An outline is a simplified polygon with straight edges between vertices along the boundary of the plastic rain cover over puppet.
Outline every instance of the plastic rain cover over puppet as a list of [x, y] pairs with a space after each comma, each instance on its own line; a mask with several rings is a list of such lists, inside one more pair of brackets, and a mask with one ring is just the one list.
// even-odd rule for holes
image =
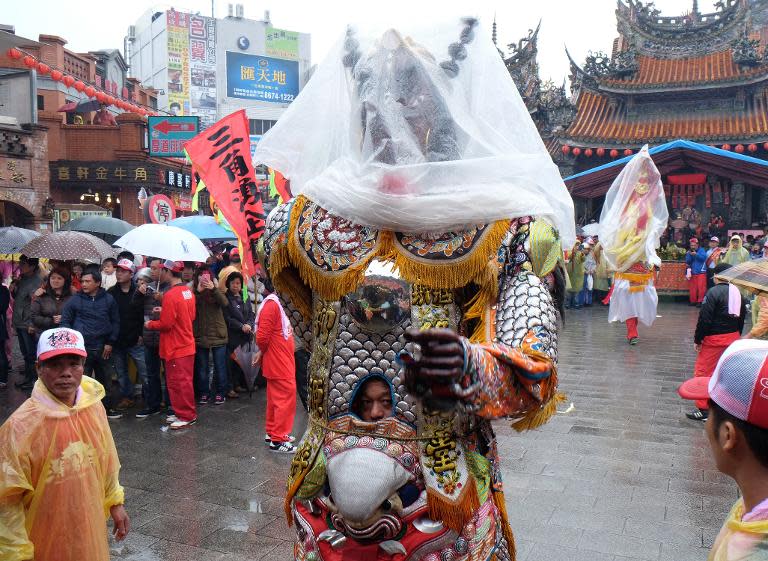
[[600, 219], [599, 237], [604, 249], [603, 254], [614, 271], [623, 272], [637, 262], [643, 262], [653, 265], [660, 265], [661, 261], [656, 253], [661, 235], [667, 225], [669, 217], [660, 174], [649, 154], [647, 144], [632, 158], [613, 182], [606, 196]]
[[330, 211], [353, 222], [389, 230], [417, 233], [454, 230], [464, 226], [529, 215], [547, 218], [559, 231], [564, 244], [572, 244], [575, 234], [573, 203], [494, 44], [475, 19], [458, 20], [411, 34], [404, 26], [367, 33], [350, 28], [318, 68], [300, 95], [258, 145], [253, 162], [267, 164], [289, 177], [293, 194], [303, 194]]

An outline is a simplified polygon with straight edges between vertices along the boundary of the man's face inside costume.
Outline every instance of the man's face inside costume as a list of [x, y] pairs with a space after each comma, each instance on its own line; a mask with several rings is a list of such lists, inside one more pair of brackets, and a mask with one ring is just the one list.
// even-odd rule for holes
[[361, 387], [358, 391], [352, 406], [353, 411], [364, 421], [369, 422], [375, 422], [393, 416], [392, 390], [388, 384], [380, 378], [371, 378], [363, 383]]

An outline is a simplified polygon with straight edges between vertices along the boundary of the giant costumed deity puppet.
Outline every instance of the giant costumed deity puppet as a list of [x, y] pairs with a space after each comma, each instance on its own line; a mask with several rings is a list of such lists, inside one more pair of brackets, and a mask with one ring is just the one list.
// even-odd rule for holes
[[553, 414], [562, 396], [557, 393], [557, 311], [552, 294], [562, 294], [561, 247], [575, 240], [572, 202], [488, 34], [471, 18], [418, 36], [398, 27], [368, 35], [350, 28], [280, 120], [259, 143], [254, 160], [283, 172], [297, 197], [274, 210], [267, 219], [263, 258], [271, 279], [312, 355], [309, 365], [309, 425], [293, 459], [287, 485], [286, 514], [296, 530], [296, 560], [514, 560], [514, 539], [507, 520], [496, 443], [490, 420], [509, 417], [518, 429], [537, 426]]
[[626, 322], [628, 343], [634, 345], [639, 340], [638, 321], [650, 327], [656, 319], [658, 298], [654, 283], [654, 267], [661, 266], [661, 260], [655, 251], [660, 246], [660, 236], [666, 228], [669, 216], [660, 174], [653, 161], [646, 145], [631, 159], [613, 182], [607, 194], [601, 213], [599, 235], [603, 249], [603, 255], [614, 273], [614, 281], [610, 296], [609, 322]]

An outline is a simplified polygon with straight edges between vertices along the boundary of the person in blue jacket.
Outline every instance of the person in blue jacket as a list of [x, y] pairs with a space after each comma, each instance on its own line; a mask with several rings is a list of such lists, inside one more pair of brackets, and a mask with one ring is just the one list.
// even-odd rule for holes
[[98, 268], [88, 268], [81, 276], [81, 290], [68, 300], [63, 309], [60, 326], [77, 330], [83, 335], [87, 354], [84, 367], [84, 373], [97, 379], [105, 387], [105, 396], [102, 401], [110, 419], [120, 418], [121, 414], [112, 408], [111, 391], [111, 366], [109, 362], [113, 346], [118, 338], [120, 330], [119, 310], [114, 298], [101, 287], [101, 275]]
[[698, 238], [691, 238], [689, 241], [689, 249], [686, 255], [686, 263], [687, 267], [686, 276], [689, 286], [689, 301], [691, 306], [695, 305], [700, 306], [707, 289], [706, 277], [707, 267], [706, 261], [707, 257], [707, 250], [699, 246]]

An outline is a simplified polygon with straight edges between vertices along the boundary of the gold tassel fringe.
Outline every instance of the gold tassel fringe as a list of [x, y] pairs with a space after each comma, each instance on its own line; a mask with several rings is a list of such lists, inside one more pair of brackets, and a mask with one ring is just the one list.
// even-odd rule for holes
[[287, 246], [291, 264], [297, 269], [302, 280], [315, 292], [324, 299], [333, 301], [338, 300], [343, 296], [352, 292], [363, 282], [365, 271], [370, 262], [379, 252], [381, 248], [381, 242], [377, 239], [377, 244], [364, 258], [341, 271], [332, 272], [323, 270], [312, 263], [302, 245], [298, 228], [301, 215], [308, 201], [305, 197], [300, 195], [294, 203], [291, 214], [290, 230], [288, 236]]
[[493, 499], [499, 513], [501, 520], [502, 527], [501, 530], [505, 539], [506, 540], [511, 561], [516, 561], [516, 547], [514, 535], [510, 525], [506, 508], [505, 497], [503, 491], [493, 492]]
[[522, 418], [511, 425], [513, 429], [519, 432], [534, 429], [544, 424], [556, 413], [558, 404], [565, 402], [567, 398], [565, 394], [558, 392], [541, 407], [531, 411]]
[[[390, 239], [386, 245], [391, 244], [391, 251], [383, 252], [386, 257], [393, 258], [402, 278], [412, 284], [420, 284], [439, 289], [452, 289], [465, 286], [477, 279], [482, 279], [482, 286], [486, 286], [489, 277], [494, 275], [490, 267], [496, 268], [496, 262], [498, 250], [509, 228], [509, 221], [498, 221], [488, 227], [482, 235], [482, 239], [470, 251], [467, 255], [442, 263], [418, 258], [400, 246], [394, 239]], [[497, 270], [494, 278], [499, 278]]]
[[429, 517], [433, 520], [440, 520], [449, 528], [460, 534], [464, 526], [469, 522], [480, 507], [476, 484], [473, 477], [470, 475], [457, 502], [447, 500], [441, 494], [427, 486], [427, 503], [429, 511]]

